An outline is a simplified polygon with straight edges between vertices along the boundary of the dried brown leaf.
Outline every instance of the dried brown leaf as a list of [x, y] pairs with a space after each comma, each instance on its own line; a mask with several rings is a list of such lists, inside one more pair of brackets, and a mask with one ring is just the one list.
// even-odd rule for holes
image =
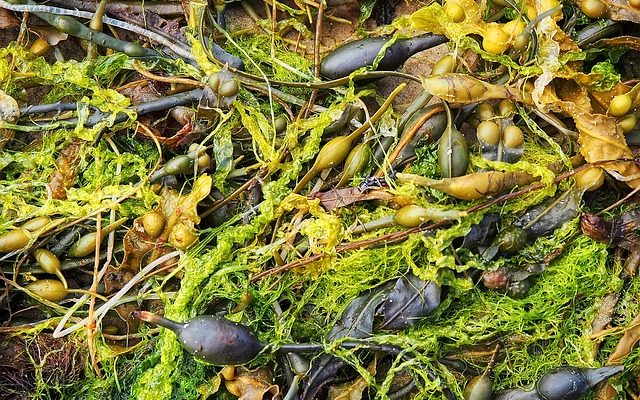
[[629, 2], [626, 0], [601, 0], [607, 6], [608, 10], [608, 17], [613, 20], [620, 21], [629, 21], [637, 23], [640, 23], [640, 11], [630, 6]]
[[638, 51], [640, 51], [640, 38], [632, 36], [624, 35], [611, 38], [602, 39], [594, 43], [592, 47], [621, 47]]
[[16, 28], [20, 26], [20, 21], [14, 16], [12, 12], [4, 8], [0, 8], [0, 29], [3, 30], [7, 29]]
[[595, 400], [613, 400], [615, 399], [617, 395], [617, 391], [614, 389], [612, 385], [607, 382], [604, 383], [604, 384], [600, 386], [596, 392], [595, 396]]
[[[639, 107], [640, 103], [640, 84], [637, 84], [627, 92], [631, 97], [632, 99], [633, 108]], [[627, 88], [626, 86], [623, 87]]]
[[53, 199], [60, 200], [65, 200], [67, 197], [67, 190], [74, 185], [78, 170], [78, 165], [80, 161], [79, 154], [82, 148], [87, 143], [80, 139], [74, 138], [62, 148], [56, 164], [56, 169], [51, 176], [48, 185], [49, 190]]
[[585, 111], [590, 113], [593, 111], [590, 99], [587, 91], [584, 87], [573, 81], [569, 80], [562, 80], [556, 84], [556, 92], [560, 100], [572, 102]]
[[225, 373], [223, 376], [226, 389], [232, 394], [236, 396], [241, 400], [262, 400], [268, 392], [273, 398], [279, 394], [279, 387], [273, 383], [273, 378], [270, 370], [265, 367], [261, 367], [251, 370], [241, 367], [235, 367], [234, 374]]
[[608, 359], [607, 364], [620, 364], [631, 352], [640, 339], [640, 313], [630, 324], [621, 338], [613, 352]]
[[580, 152], [588, 163], [604, 162], [600, 165], [618, 180], [624, 181], [631, 187], [636, 187], [640, 185], [640, 166], [632, 162], [615, 160], [628, 160], [633, 158], [633, 154], [627, 144], [621, 128], [616, 122], [615, 118], [602, 114], [593, 113], [583, 110], [578, 104], [584, 100], [564, 101], [558, 96], [550, 85], [544, 91], [540, 101], [545, 109], [557, 112], [562, 112], [572, 117], [579, 133]]
[[33, 30], [44, 40], [51, 46], [55, 46], [62, 41], [66, 40], [68, 38], [68, 34], [60, 31], [53, 27], [44, 26], [33, 28]]
[[605, 113], [612, 99], [617, 95], [629, 92], [630, 88], [622, 83], [617, 83], [611, 90], [607, 91], [593, 91], [589, 93], [592, 100], [592, 104], [597, 111], [601, 113]]
[[320, 204], [328, 211], [338, 208], [344, 207], [353, 204], [357, 202], [375, 200], [383, 200], [388, 201], [394, 199], [394, 195], [383, 189], [378, 189], [366, 191], [362, 191], [359, 187], [347, 187], [349, 188], [336, 189], [324, 192], [314, 194], [314, 198], [320, 199]]
[[131, 99], [131, 103], [135, 105], [155, 100], [163, 96], [159, 93], [154, 84], [146, 80], [142, 80], [131, 86], [127, 86], [119, 92]]

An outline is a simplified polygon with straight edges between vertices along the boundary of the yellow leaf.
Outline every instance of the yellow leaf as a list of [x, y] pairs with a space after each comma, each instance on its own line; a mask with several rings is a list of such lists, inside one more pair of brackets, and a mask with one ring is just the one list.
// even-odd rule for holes
[[197, 210], [198, 204], [211, 192], [212, 178], [204, 173], [198, 177], [194, 184], [191, 192], [185, 196], [181, 196], [176, 209], [176, 212], [184, 224], [188, 220], [190, 227], [192, 227], [200, 222]]
[[640, 313], [631, 323], [618, 343], [615, 349], [607, 361], [608, 364], [620, 364], [631, 352], [640, 339]]
[[443, 34], [453, 41], [457, 41], [470, 34], [483, 34], [489, 25], [482, 20], [482, 11], [478, 3], [472, 0], [456, 0], [465, 11], [465, 19], [457, 23], [452, 21], [439, 3], [434, 3], [415, 12], [410, 17], [412, 27], [437, 34]]
[[210, 378], [209, 381], [201, 385], [197, 388], [197, 392], [201, 395], [200, 400], [206, 400], [210, 398], [214, 394], [218, 392], [221, 383], [221, 379], [219, 375]]
[[581, 100], [568, 101], [560, 99], [551, 87], [547, 87], [540, 98], [540, 102], [544, 109], [567, 114], [574, 120], [579, 136], [580, 152], [588, 163], [606, 162], [600, 165], [618, 180], [625, 181], [629, 186], [634, 188], [640, 186], [640, 167], [634, 162], [615, 160], [633, 159], [634, 157], [626, 142], [622, 130], [618, 125], [615, 118], [600, 114], [586, 111], [575, 103], [585, 102]]

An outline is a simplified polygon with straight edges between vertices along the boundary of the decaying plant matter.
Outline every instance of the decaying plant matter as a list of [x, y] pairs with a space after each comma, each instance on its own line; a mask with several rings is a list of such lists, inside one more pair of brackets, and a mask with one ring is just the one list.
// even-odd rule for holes
[[375, 0], [208, 1], [72, 1], [0, 0], [0, 283], [0, 398], [282, 399], [618, 399], [640, 397], [640, 283], [636, 277], [640, 259], [638, 191], [640, 186], [638, 113], [640, 109], [640, 2], [636, 0], [520, 0], [403, 2]]

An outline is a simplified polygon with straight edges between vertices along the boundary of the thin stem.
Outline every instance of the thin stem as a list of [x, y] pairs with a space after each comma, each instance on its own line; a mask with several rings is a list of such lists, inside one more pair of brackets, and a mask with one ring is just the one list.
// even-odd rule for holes
[[246, 182], [238, 188], [232, 193], [228, 196], [216, 203], [209, 209], [199, 215], [200, 218], [204, 218], [208, 216], [222, 207], [228, 204], [249, 188], [253, 184], [259, 179], [257, 177], [253, 177]]
[[160, 328], [153, 328], [155, 329], [150, 329], [144, 332], [136, 333], [132, 334], [118, 335], [108, 334], [101, 332], [102, 336], [106, 339], [114, 341], [123, 341], [137, 338], [141, 338], [146, 337], [149, 335], [155, 334], [160, 332]]
[[550, 9], [542, 13], [537, 16], [527, 24], [524, 30], [525, 31], [532, 31], [536, 24], [540, 22], [544, 19], [558, 12], [562, 11], [562, 6], [557, 6], [555, 7]]
[[102, 295], [89, 290], [77, 289], [69, 289], [65, 290], [69, 293], [73, 293], [84, 294], [91, 296], [94, 296], [104, 302], [108, 302], [108, 298]]
[[623, 204], [630, 198], [636, 194], [640, 191], [640, 186], [638, 186], [623, 198], [620, 200], [614, 203], [597, 213], [598, 216], [611, 210]]
[[549, 210], [553, 209], [569, 195], [573, 191], [570, 189], [559, 196], [547, 207], [538, 215], [534, 218], [528, 223], [521, 228], [527, 230], [541, 219], [544, 218]]
[[144, 76], [150, 79], [162, 82], [168, 83], [172, 83], [188, 85], [198, 87], [205, 87], [205, 83], [192, 79], [173, 77], [167, 77], [156, 75], [142, 68], [138, 61], [134, 60], [132, 64], [134, 70]]
[[447, 170], [446, 172], [448, 177], [454, 176], [452, 169], [453, 165], [451, 152], [453, 147], [452, 139], [453, 139], [452, 133], [453, 127], [453, 120], [450, 108], [446, 102], [442, 100], [442, 103], [445, 109], [447, 118], [447, 126], [445, 132], [445, 136], [441, 139], [441, 143], [445, 139], [447, 139], [446, 146], [448, 150], [449, 156], [448, 154]]
[[498, 353], [502, 346], [500, 343], [496, 343], [496, 345], [493, 351], [490, 359], [484, 374], [490, 373], [491, 370], [495, 364], [497, 357]]
[[[140, 1], [115, 1], [107, 5], [106, 10], [110, 13], [121, 13], [123, 12], [139, 14], [145, 11], [150, 11], [158, 15], [165, 16], [175, 16], [182, 15], [184, 11], [180, 3], [170, 2], [146, 2], [142, 4]], [[91, 12], [95, 11], [97, 7], [95, 2], [82, 0], [51, 0], [50, 3], [56, 5], [63, 5], [68, 7]]]
[[[274, 99], [282, 106], [287, 114], [291, 120], [295, 119], [293, 113], [288, 103], [291, 103], [297, 105], [301, 105], [305, 103], [296, 97], [288, 94], [277, 89], [271, 87], [271, 94]], [[244, 85], [264, 94], [269, 95], [269, 89], [261, 84], [257, 83], [253, 81], [245, 82], [246, 80], [238, 79], [246, 84]], [[313, 110], [318, 112], [325, 111], [323, 107], [316, 106]]]
[[395, 88], [381, 106], [371, 117], [371, 118], [363, 123], [361, 127], [352, 132], [349, 136], [353, 141], [369, 130], [376, 123], [389, 108], [395, 99], [406, 86], [406, 83], [402, 83]]
[[444, 109], [439, 105], [425, 113], [410, 129], [401, 139], [395, 147], [389, 157], [384, 160], [384, 165], [379, 168], [374, 175], [374, 177], [381, 178], [385, 173], [388, 168], [390, 168], [393, 163], [401, 152], [412, 139], [426, 121], [433, 116], [439, 113]]
[[92, 365], [96, 373], [100, 377], [102, 377], [102, 373], [97, 364], [95, 341], [96, 330], [95, 309], [95, 303], [98, 284], [98, 275], [100, 263], [100, 257], [99, 257], [102, 238], [102, 232], [101, 228], [102, 218], [101, 219], [102, 214], [98, 213], [96, 221], [95, 253], [95, 258], [93, 276], [93, 281], [90, 290], [89, 316], [88, 317], [89, 321], [87, 325], [90, 358], [91, 358]]
[[[103, 23], [102, 18], [104, 15], [106, 10], [106, 6], [109, 0], [101, 0], [98, 6], [95, 11], [93, 16], [89, 24], [89, 28], [95, 31], [102, 32], [103, 28]], [[93, 60], [98, 56], [97, 46], [95, 43], [89, 42], [87, 50], [87, 59]]]
[[271, 55], [272, 59], [276, 59], [275, 55], [276, 55], [275, 51], [276, 33], [277, 21], [276, 23], [277, 13], [277, 9], [275, 0], [272, 4], [271, 15], [271, 21], [272, 25], [271, 26], [272, 30], [271, 35]]
[[[320, 1], [318, 8], [318, 14], [316, 18], [316, 23], [314, 39], [313, 58], [314, 56], [314, 77], [319, 80], [321, 79], [320, 74], [320, 51], [322, 32], [322, 26], [324, 11], [324, 2]], [[308, 116], [308, 112], [309, 110], [315, 102], [317, 95], [317, 90], [319, 89], [314, 89], [312, 92], [307, 105], [302, 113], [306, 119]]]

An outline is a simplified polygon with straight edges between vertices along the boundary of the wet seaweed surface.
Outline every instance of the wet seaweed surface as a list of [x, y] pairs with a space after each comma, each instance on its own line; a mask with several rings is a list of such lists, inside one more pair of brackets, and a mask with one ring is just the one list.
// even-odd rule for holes
[[638, 69], [640, 6], [637, 0], [522, 0], [415, 2], [362, 0], [290, 1], [52, 1], [0, 0], [0, 357], [0, 398], [7, 399], [423, 399], [637, 399], [640, 394], [640, 284], [636, 277], [640, 256], [637, 190], [640, 183], [638, 112], [640, 93]]

